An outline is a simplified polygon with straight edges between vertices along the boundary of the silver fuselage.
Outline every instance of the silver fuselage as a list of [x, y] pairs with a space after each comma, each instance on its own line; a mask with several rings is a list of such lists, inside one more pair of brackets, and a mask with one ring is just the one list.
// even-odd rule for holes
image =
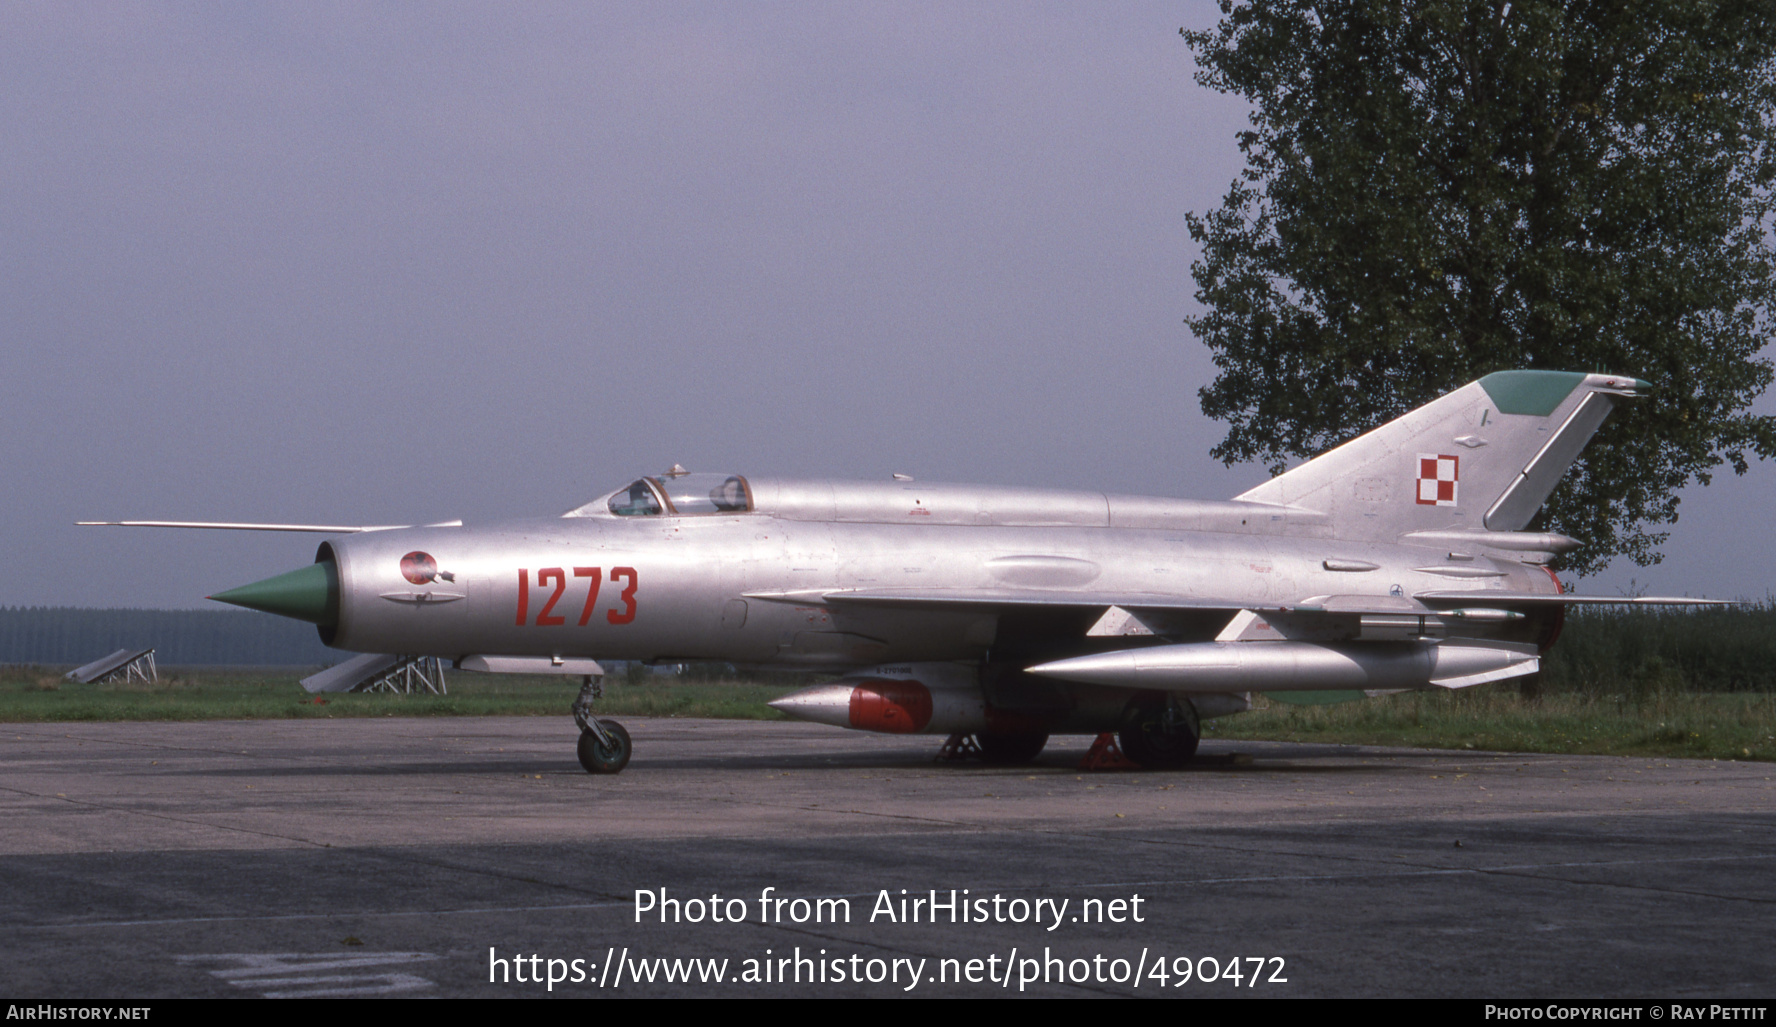
[[[656, 661], [704, 660], [839, 670], [906, 661], [984, 661], [1007, 644], [998, 613], [988, 608], [900, 609], [824, 602], [822, 595], [849, 590], [940, 592], [1015, 589], [1027, 592], [1212, 597], [1254, 607], [1297, 603], [1315, 596], [1398, 596], [1449, 588], [1555, 593], [1559, 587], [1543, 568], [1496, 553], [1451, 553], [1448, 547], [1340, 540], [1334, 524], [1304, 511], [1244, 502], [1198, 502], [1077, 492], [915, 484], [754, 480], [757, 510], [738, 514], [610, 516], [597, 501], [569, 516], [480, 526], [413, 528], [366, 532], [327, 542], [320, 555], [337, 563], [341, 599], [337, 627], [322, 634], [331, 646], [363, 652], [510, 655]], [[401, 558], [415, 551], [431, 554], [443, 576], [422, 585], [403, 578]], [[1464, 626], [1462, 635], [1527, 639], [1534, 625]], [[1212, 637], [1228, 618], [1175, 632], [1174, 637]], [[1091, 651], [1092, 642], [1055, 639], [1056, 652]]]

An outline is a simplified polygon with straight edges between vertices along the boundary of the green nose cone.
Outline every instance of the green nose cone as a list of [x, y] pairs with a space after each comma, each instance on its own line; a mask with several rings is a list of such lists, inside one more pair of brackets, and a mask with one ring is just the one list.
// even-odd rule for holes
[[325, 561], [208, 597], [213, 600], [317, 624], [323, 627], [334, 627], [338, 618], [339, 588], [337, 571], [333, 562]]

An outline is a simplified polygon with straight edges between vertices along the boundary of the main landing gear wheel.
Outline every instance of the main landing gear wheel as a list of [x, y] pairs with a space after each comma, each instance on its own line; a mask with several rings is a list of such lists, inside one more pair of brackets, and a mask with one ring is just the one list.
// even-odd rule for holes
[[1194, 707], [1185, 699], [1159, 697], [1134, 700], [1125, 712], [1119, 738], [1121, 750], [1132, 761], [1150, 769], [1170, 769], [1184, 766], [1193, 759], [1200, 741], [1200, 723]]
[[[624, 769], [631, 757], [632, 747], [630, 736], [620, 723], [612, 720], [590, 721], [587, 729], [581, 733], [577, 747], [578, 759], [584, 769], [593, 774], [616, 774]], [[591, 727], [594, 722], [597, 726], [597, 731]]]
[[1045, 747], [1049, 735], [1041, 732], [984, 732], [977, 732], [975, 736], [982, 760], [987, 763], [998, 765], [1014, 765], [1027, 763], [1035, 759]]

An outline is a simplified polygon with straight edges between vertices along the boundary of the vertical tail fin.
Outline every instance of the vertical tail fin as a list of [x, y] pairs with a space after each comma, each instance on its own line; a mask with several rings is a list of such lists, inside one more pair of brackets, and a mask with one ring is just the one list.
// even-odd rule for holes
[[1297, 506], [1323, 511], [1358, 537], [1382, 539], [1413, 531], [1447, 529], [1518, 531], [1526, 526], [1619, 399], [1636, 396], [1650, 385], [1625, 376], [1522, 370], [1490, 374], [1297, 467], [1241, 495], [1239, 500]]

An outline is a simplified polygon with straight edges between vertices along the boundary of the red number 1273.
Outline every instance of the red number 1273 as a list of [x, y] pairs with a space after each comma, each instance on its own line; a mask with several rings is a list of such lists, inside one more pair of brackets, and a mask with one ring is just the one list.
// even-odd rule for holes
[[[553, 612], [567, 589], [568, 576], [564, 567], [542, 568], [536, 572], [536, 583], [539, 591], [553, 584], [552, 590], [536, 615], [535, 626], [559, 626], [565, 624], [565, 615]], [[606, 620], [613, 625], [629, 624], [634, 620], [637, 609], [635, 597], [638, 586], [638, 574], [632, 567], [615, 567], [610, 570], [609, 579], [612, 583], [627, 582], [618, 597], [623, 606], [606, 611]], [[594, 612], [601, 585], [601, 567], [574, 567], [571, 572], [574, 579], [589, 579], [585, 600], [577, 621], [578, 626], [587, 626]], [[518, 593], [515, 624], [525, 627], [529, 622], [530, 590], [530, 573], [528, 569], [518, 569]]]

